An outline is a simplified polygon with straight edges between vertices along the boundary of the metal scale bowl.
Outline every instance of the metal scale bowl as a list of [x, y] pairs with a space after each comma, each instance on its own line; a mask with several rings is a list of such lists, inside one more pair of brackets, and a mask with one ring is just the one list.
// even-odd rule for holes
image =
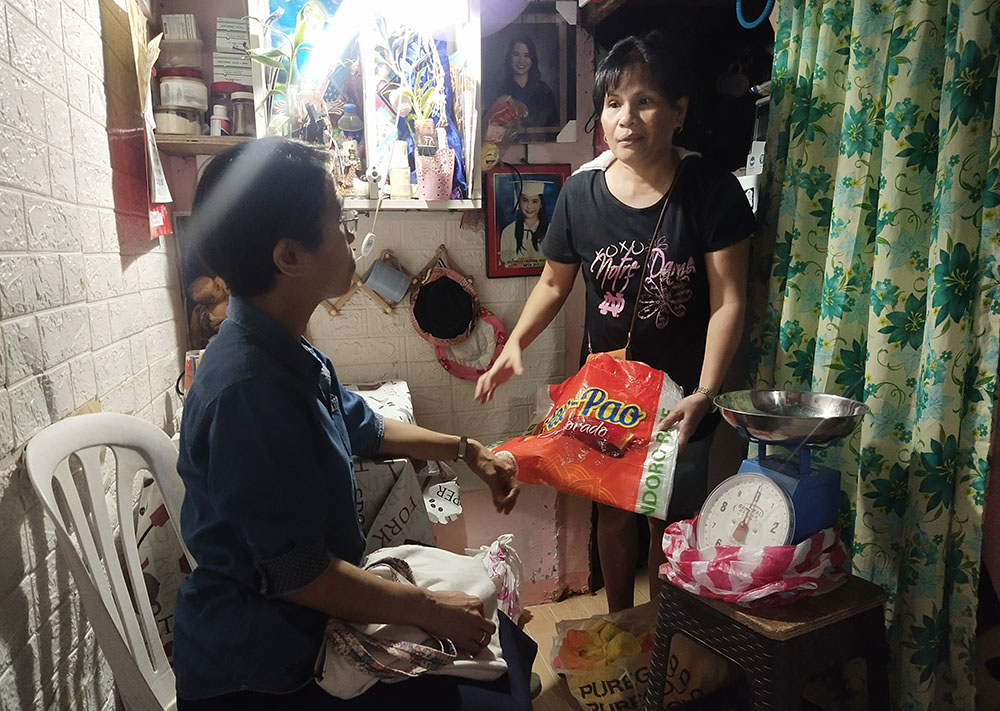
[[[866, 405], [851, 399], [830, 394], [787, 390], [745, 390], [720, 394], [714, 401], [724, 419], [745, 437], [758, 445], [757, 457], [749, 457], [742, 462], [737, 474], [759, 474], [772, 480], [784, 490], [790, 501], [794, 518], [794, 531], [790, 536], [790, 542], [798, 542], [820, 530], [833, 526], [837, 522], [840, 493], [840, 472], [831, 468], [810, 463], [813, 449], [827, 446], [851, 434], [869, 409]], [[767, 445], [777, 445], [790, 451], [784, 453], [766, 454]]]

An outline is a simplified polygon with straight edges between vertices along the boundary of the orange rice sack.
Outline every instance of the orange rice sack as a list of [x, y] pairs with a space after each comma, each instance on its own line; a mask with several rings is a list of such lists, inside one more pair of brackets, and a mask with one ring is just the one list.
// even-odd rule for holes
[[515, 456], [519, 480], [529, 483], [544, 483], [564, 492], [579, 495], [604, 504], [665, 519], [672, 490], [674, 468], [677, 454], [677, 430], [654, 431], [655, 424], [671, 411], [683, 396], [682, 389], [663, 372], [636, 361], [620, 361], [600, 353], [583, 365], [579, 372], [559, 385], [549, 386], [553, 404], [547, 415], [535, 428], [532, 434], [512, 439], [495, 448]]

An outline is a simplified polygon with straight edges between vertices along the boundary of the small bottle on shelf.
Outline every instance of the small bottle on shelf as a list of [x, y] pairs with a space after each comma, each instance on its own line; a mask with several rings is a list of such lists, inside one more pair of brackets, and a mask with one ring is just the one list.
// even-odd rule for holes
[[217, 104], [213, 106], [213, 112], [210, 121], [210, 134], [213, 136], [226, 136], [230, 135], [230, 125], [228, 111], [225, 105]]
[[361, 140], [364, 126], [362, 120], [358, 114], [356, 105], [348, 103], [343, 105], [343, 113], [337, 123], [337, 128], [342, 131], [346, 140], [353, 140], [359, 144]]

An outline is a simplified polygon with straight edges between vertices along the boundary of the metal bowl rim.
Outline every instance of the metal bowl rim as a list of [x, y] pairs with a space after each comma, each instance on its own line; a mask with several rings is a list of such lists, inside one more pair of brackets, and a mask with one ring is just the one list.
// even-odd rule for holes
[[[719, 394], [713, 400], [713, 404], [722, 411], [752, 417], [763, 417], [796, 420], [827, 419], [848, 418], [863, 416], [869, 412], [870, 408], [862, 402], [842, 396], [829, 393], [817, 393], [810, 391], [767, 389], [752, 389], [748, 390], [737, 390]], [[813, 417], [801, 415], [787, 415], [762, 412], [750, 412], [730, 407], [720, 403], [719, 399], [729, 395], [737, 395], [743, 393], [807, 393], [811, 395], [822, 395], [827, 397], [854, 403], [856, 411], [850, 414], [832, 415], [828, 417]]]

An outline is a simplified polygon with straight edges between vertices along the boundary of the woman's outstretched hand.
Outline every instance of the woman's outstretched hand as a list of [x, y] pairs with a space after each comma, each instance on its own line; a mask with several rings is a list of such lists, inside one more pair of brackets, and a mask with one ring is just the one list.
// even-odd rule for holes
[[485, 404], [491, 400], [497, 387], [508, 381], [514, 375], [522, 376], [524, 372], [521, 349], [513, 343], [509, 341], [491, 368], [478, 379], [475, 392], [475, 400], [481, 404]]
[[513, 457], [497, 457], [487, 448], [476, 440], [468, 440], [468, 450], [465, 460], [471, 470], [485, 482], [490, 489], [495, 508], [500, 513], [509, 514], [515, 505], [520, 492], [520, 488], [516, 479], [516, 464]]
[[676, 407], [664, 418], [657, 423], [655, 429], [660, 430], [666, 430], [678, 424], [678, 452], [682, 451], [687, 442], [694, 433], [703, 418], [711, 410], [711, 401], [703, 393], [695, 393], [680, 400]]

